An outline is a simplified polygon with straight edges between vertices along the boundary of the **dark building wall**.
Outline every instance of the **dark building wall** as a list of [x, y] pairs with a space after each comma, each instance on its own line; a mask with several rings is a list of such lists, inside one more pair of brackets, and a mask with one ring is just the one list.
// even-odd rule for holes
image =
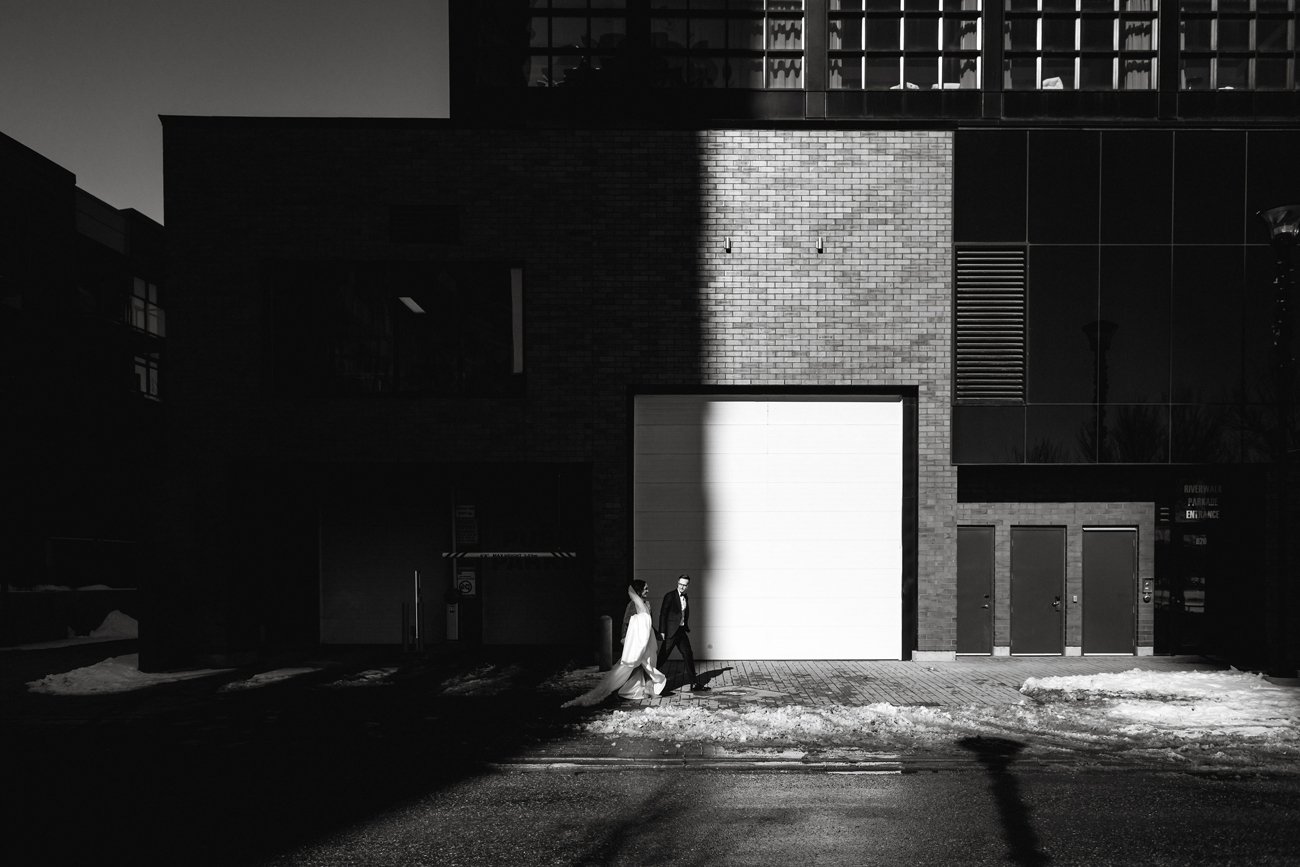
[[[38, 599], [32, 587], [138, 586], [149, 521], [149, 491], [162, 441], [160, 406], [140, 393], [134, 367], [135, 353], [160, 350], [162, 337], [131, 328], [125, 313], [134, 275], [163, 282], [163, 229], [136, 212], [118, 210], [75, 187], [75, 175], [0, 134], [0, 185], [5, 191], [5, 208], [0, 218], [0, 412], [3, 489], [0, 495], [6, 517], [0, 565], [6, 596], [0, 642], [63, 639], [69, 626], [84, 633], [131, 593], [62, 593], [64, 600]], [[131, 601], [127, 613], [140, 614]]]
[[[919, 390], [919, 649], [951, 652], [955, 474], [948, 462], [951, 135], [933, 132], [769, 131], [466, 131], [435, 122], [262, 121], [168, 117], [164, 122], [169, 226], [175, 272], [169, 326], [177, 475], [176, 553], [219, 550], [212, 513], [238, 509], [222, 479], [226, 466], [246, 460], [585, 463], [591, 464], [592, 614], [616, 611], [628, 568], [628, 394], [639, 388], [869, 386]], [[282, 260], [496, 262], [524, 267], [526, 392], [523, 398], [272, 398], [264, 357], [270, 342], [263, 263]], [[393, 206], [442, 209], [449, 218], [436, 238], [395, 240], [389, 227]], [[179, 583], [221, 587], [221, 568], [191, 566]], [[219, 640], [222, 624], [213, 620], [208, 640]]]

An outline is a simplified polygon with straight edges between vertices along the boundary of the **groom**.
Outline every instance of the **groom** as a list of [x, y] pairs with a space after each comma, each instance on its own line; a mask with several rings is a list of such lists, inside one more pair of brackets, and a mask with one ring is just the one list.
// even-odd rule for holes
[[656, 667], [661, 672], [667, 658], [676, 647], [683, 657], [687, 679], [687, 689], [693, 691], [709, 691], [708, 687], [698, 681], [689, 634], [690, 606], [687, 592], [691, 579], [688, 573], [678, 576], [677, 586], [663, 597], [658, 624], [660, 636], [664, 641], [659, 652]]

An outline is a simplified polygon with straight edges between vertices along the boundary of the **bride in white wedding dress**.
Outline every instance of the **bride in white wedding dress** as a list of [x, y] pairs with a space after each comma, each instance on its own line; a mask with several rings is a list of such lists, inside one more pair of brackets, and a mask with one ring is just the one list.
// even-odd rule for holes
[[565, 703], [563, 707], [596, 705], [616, 690], [621, 697], [632, 699], [650, 698], [661, 693], [666, 685], [666, 676], [657, 670], [658, 636], [653, 627], [648, 601], [648, 587], [644, 581], [637, 579], [626, 590], [636, 611], [628, 622], [621, 658], [592, 690]]

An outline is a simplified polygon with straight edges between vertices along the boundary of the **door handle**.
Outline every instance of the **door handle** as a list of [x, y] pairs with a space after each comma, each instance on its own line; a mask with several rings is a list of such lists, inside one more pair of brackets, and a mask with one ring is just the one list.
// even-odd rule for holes
[[1061, 597], [1056, 595], [1055, 600], [1052, 604], [1054, 609], [1059, 611], [1061, 604]]

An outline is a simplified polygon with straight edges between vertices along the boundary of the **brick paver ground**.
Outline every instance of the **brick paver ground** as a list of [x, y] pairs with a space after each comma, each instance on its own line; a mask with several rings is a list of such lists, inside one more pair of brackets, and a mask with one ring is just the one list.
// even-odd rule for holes
[[674, 657], [666, 665], [671, 693], [639, 704], [659, 706], [692, 702], [716, 705], [739, 703], [813, 706], [888, 703], [896, 705], [1017, 704], [1023, 699], [1018, 689], [1030, 677], [1083, 675], [1140, 669], [1154, 671], [1220, 670], [1226, 666], [1197, 656], [1169, 657], [1100, 656], [1088, 657], [1055, 657], [961, 657], [949, 662], [885, 661], [777, 661], [721, 660], [697, 661], [697, 670], [710, 688], [708, 692], [694, 693], [678, 688], [682, 678], [681, 665]]

